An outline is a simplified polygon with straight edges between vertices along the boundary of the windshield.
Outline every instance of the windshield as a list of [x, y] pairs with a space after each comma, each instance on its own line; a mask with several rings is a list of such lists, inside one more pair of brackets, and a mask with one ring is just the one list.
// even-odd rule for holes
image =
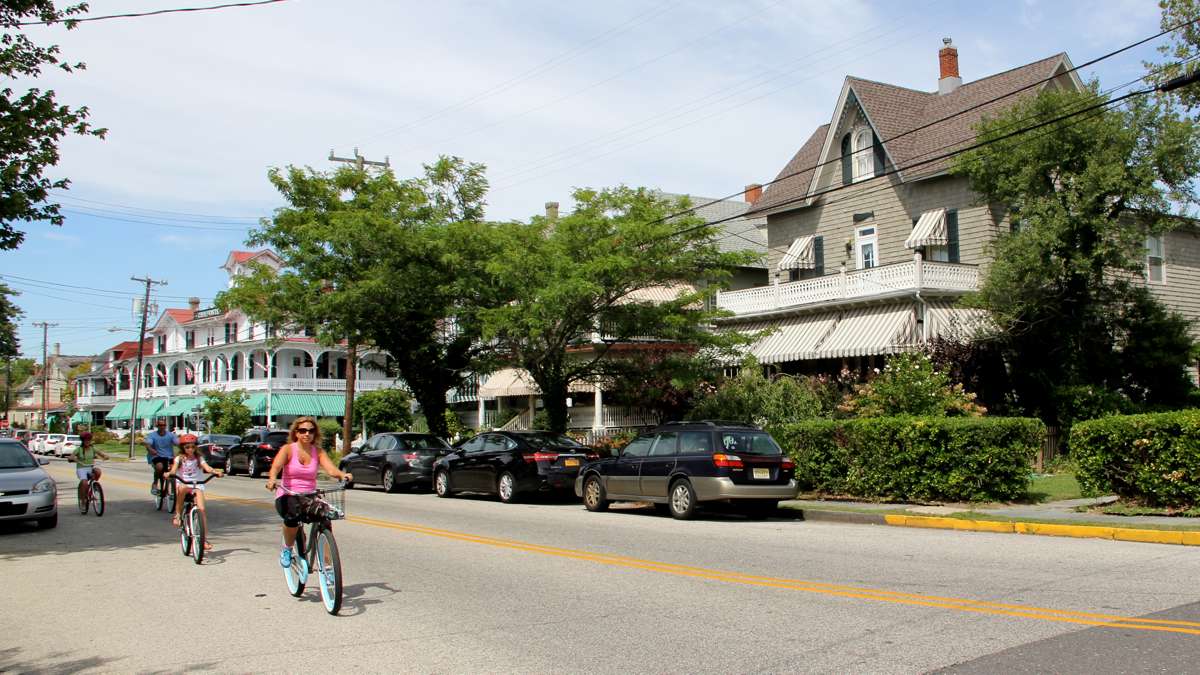
[[35, 468], [37, 463], [30, 453], [20, 446], [12, 443], [4, 443], [0, 445], [0, 469]]
[[69, 435], [65, 437], [65, 442], [71, 442], [80, 443], [80, 437], [76, 435]]
[[235, 445], [239, 443], [241, 439], [237, 436], [231, 435], [210, 435], [208, 438], [208, 442], [220, 445]]
[[550, 434], [522, 434], [521, 438], [532, 447], [540, 449], [552, 446], [583, 447], [583, 446], [570, 437], [564, 435]]
[[275, 447], [280, 447], [288, 442], [288, 432], [274, 432], [269, 434], [266, 439], [266, 443]]
[[779, 456], [783, 451], [768, 433], [760, 431], [746, 431], [736, 432], [728, 431], [722, 433], [722, 444], [725, 452], [734, 454]]
[[404, 449], [411, 450], [426, 448], [448, 449], [450, 447], [445, 441], [438, 437], [433, 435], [422, 435], [418, 436], [411, 436], [397, 437], [400, 444]]
[[54, 442], [58, 442], [63, 441], [64, 435], [60, 434], [50, 434], [47, 440]]

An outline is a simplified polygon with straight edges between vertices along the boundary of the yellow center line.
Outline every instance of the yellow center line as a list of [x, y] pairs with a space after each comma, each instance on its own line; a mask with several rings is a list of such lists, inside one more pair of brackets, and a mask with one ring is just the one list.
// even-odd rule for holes
[[[345, 522], [361, 525], [411, 533], [561, 558], [698, 579], [742, 585], [772, 588], [898, 604], [946, 609], [957, 611], [1095, 626], [1200, 635], [1200, 622], [1132, 617], [1047, 608], [1007, 603], [928, 595], [785, 578], [778, 578], [656, 561], [582, 550], [569, 549], [435, 528], [419, 525], [359, 516], [349, 516]], [[269, 501], [205, 493], [208, 499], [273, 510], [274, 506]], [[105, 481], [133, 487], [145, 487], [140, 483], [106, 476]]]

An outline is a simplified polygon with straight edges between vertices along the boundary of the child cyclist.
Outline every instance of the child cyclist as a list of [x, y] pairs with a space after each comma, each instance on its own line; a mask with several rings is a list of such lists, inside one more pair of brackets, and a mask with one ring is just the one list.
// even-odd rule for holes
[[[208, 532], [204, 485], [190, 485], [182, 481], [198, 482], [203, 479], [205, 473], [210, 473], [220, 477], [224, 475], [223, 470], [215, 470], [207, 464], [197, 449], [197, 436], [190, 434], [185, 434], [179, 437], [180, 454], [175, 457], [167, 475], [168, 479], [176, 476], [176, 508], [172, 523], [177, 527], [181, 525], [181, 512], [187, 495], [194, 491], [196, 504], [200, 512], [206, 533]], [[205, 550], [211, 550], [212, 546], [206, 537]]]
[[79, 446], [73, 454], [72, 459], [76, 464], [76, 471], [79, 481], [77, 490], [82, 502], [86, 481], [90, 478], [98, 482], [102, 473], [99, 467], [94, 466], [96, 456], [108, 461], [109, 455], [94, 448], [91, 432], [83, 432], [79, 434], [80, 440]]

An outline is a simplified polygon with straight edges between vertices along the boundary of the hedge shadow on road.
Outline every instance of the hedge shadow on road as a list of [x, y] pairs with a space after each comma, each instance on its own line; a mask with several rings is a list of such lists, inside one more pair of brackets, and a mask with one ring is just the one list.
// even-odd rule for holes
[[15, 672], [30, 674], [78, 672], [91, 669], [112, 670], [117, 669], [110, 664], [120, 659], [92, 656], [73, 658], [73, 652], [53, 652], [42, 657], [22, 659], [20, 648], [0, 648], [0, 673]]

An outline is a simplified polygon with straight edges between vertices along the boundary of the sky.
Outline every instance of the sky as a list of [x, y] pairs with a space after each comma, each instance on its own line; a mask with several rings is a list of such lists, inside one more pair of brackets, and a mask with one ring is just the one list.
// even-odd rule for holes
[[[813, 130], [829, 120], [846, 75], [936, 92], [942, 37], [953, 38], [965, 83], [1064, 51], [1077, 65], [1158, 32], [1159, 10], [1153, 0], [878, 1], [744, 0], [611, 0], [607, 2], [512, 0], [416, 2], [405, 0], [291, 0], [265, 6], [157, 16], [28, 29], [36, 42], [58, 44], [66, 60], [87, 62], [87, 69], [70, 75], [47, 72], [36, 86], [55, 89], [62, 103], [89, 106], [93, 123], [108, 129], [107, 139], [71, 137], [62, 142], [62, 161], [46, 175], [71, 179], [71, 189], [54, 193], [66, 216], [65, 225], [29, 224], [21, 247], [0, 254], [0, 280], [19, 291], [21, 351], [40, 360], [43, 334], [33, 322], [55, 322], [47, 337], [66, 354], [94, 354], [137, 335], [131, 301], [142, 292], [132, 275], [166, 280], [154, 293], [158, 308], [181, 307], [194, 295], [207, 307], [228, 280], [220, 267], [260, 219], [282, 204], [265, 177], [270, 168], [292, 165], [331, 169], [330, 154], [389, 160], [399, 178], [416, 175], [438, 155], [455, 155], [489, 167], [488, 218], [527, 219], [555, 200], [569, 210], [573, 188], [629, 185], [718, 198], [773, 179]], [[1081, 76], [1112, 87], [1140, 76], [1161, 40], [1082, 69]], [[220, 3], [215, 0], [92, 0], [91, 16]]]

